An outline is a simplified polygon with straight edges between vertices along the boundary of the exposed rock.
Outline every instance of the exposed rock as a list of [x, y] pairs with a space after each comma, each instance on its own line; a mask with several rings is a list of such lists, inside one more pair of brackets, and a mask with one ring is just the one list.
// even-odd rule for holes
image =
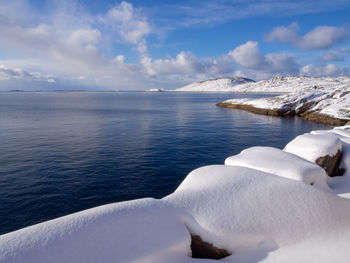
[[341, 126], [345, 125], [348, 121], [349, 120], [336, 118], [323, 114], [322, 114], [315, 112], [306, 112], [300, 115], [300, 116], [304, 117], [307, 120], [319, 123], [324, 124], [335, 126]]
[[237, 104], [222, 102], [220, 102], [215, 105], [221, 107], [230, 108], [244, 110], [257, 114], [275, 116], [280, 116], [284, 117], [289, 116], [299, 116], [304, 118], [307, 120], [319, 123], [324, 124], [335, 126], [342, 126], [346, 124], [350, 120], [336, 118], [323, 114], [318, 113], [313, 111], [309, 111], [308, 109], [313, 106], [314, 102], [308, 102], [303, 104], [302, 106], [295, 110], [291, 109], [293, 105], [288, 105], [282, 109], [276, 109], [258, 108], [254, 106], [246, 104]]
[[335, 176], [343, 175], [344, 171], [344, 169], [339, 168], [339, 164], [341, 160], [342, 154], [342, 153], [339, 149], [338, 152], [333, 156], [328, 155], [320, 157], [315, 161], [316, 163], [317, 164], [323, 168], [324, 168], [327, 174], [332, 177]]
[[214, 245], [207, 242], [203, 241], [199, 235], [192, 235], [191, 233], [191, 243], [192, 257], [195, 258], [217, 259], [221, 259], [231, 255], [227, 250], [218, 248], [214, 246]]
[[254, 113], [263, 115], [278, 116], [287, 116], [287, 114], [291, 114], [293, 113], [288, 113], [289, 111], [285, 109], [270, 109], [258, 108], [250, 105], [242, 104], [234, 104], [222, 102], [220, 102], [216, 104], [216, 106], [228, 108], [239, 109], [248, 111]]

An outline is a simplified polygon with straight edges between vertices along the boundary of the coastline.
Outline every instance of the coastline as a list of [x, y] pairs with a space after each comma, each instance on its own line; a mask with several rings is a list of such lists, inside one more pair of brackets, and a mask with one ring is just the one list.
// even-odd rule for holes
[[289, 117], [296, 116], [301, 117], [309, 121], [328, 125], [333, 126], [341, 126], [345, 125], [350, 121], [347, 119], [337, 118], [324, 114], [313, 111], [307, 109], [303, 111], [297, 111], [292, 109], [274, 108], [276, 109], [266, 108], [260, 108], [249, 104], [231, 103], [223, 101], [216, 104], [216, 106], [226, 108], [236, 109], [248, 111], [256, 114], [263, 115], [283, 117]]

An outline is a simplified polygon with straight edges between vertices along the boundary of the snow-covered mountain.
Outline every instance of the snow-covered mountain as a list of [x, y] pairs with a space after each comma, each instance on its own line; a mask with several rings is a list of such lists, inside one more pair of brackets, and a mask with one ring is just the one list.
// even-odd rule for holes
[[329, 77], [318, 77], [296, 76], [279, 76], [271, 79], [255, 82], [251, 80], [242, 78], [224, 78], [194, 83], [175, 90], [178, 91], [203, 92], [250, 92], [273, 93], [279, 93], [299, 91], [314, 87], [314, 86], [327, 88], [336, 86], [339, 87], [350, 85], [350, 77], [339, 77], [335, 78]]
[[191, 84], [175, 90], [176, 91], [198, 92], [230, 92], [234, 91], [233, 89], [236, 85], [240, 85], [248, 83], [253, 83], [254, 81], [253, 80], [241, 77], [234, 77], [232, 78], [220, 78], [207, 80], [199, 82], [196, 82]]

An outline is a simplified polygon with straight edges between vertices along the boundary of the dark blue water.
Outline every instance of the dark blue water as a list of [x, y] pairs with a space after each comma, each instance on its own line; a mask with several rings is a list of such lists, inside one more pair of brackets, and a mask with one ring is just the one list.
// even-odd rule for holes
[[238, 153], [245, 148], [258, 145], [274, 146], [281, 148], [289, 141], [299, 134], [315, 129], [321, 129], [329, 127], [304, 121], [299, 118], [282, 118], [257, 115], [242, 111], [215, 107], [216, 102], [235, 97], [258, 97], [263, 95], [249, 94], [147, 93], [101, 93], [85, 92], [45, 93], [0, 93], [0, 234], [81, 210], [108, 203], [145, 197], [160, 198], [172, 192], [190, 171], [200, 166], [212, 164], [223, 164], [225, 158]]

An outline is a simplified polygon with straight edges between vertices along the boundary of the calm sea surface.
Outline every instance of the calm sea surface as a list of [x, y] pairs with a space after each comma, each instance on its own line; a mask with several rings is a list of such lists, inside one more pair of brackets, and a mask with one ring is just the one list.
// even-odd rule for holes
[[95, 92], [34, 92], [32, 93], [0, 93], [0, 234], [85, 209], [108, 203], [146, 197], [160, 198], [174, 191], [190, 171], [201, 166], [212, 164], [223, 164], [226, 157], [237, 154], [245, 148], [260, 145], [283, 148], [285, 144], [296, 136], [314, 129], [329, 129], [329, 127], [304, 121], [298, 118], [282, 118], [257, 115], [242, 111], [215, 107], [216, 102], [235, 97], [261, 97], [267, 95], [249, 94], [152, 93], [132, 92], [119, 93]]

